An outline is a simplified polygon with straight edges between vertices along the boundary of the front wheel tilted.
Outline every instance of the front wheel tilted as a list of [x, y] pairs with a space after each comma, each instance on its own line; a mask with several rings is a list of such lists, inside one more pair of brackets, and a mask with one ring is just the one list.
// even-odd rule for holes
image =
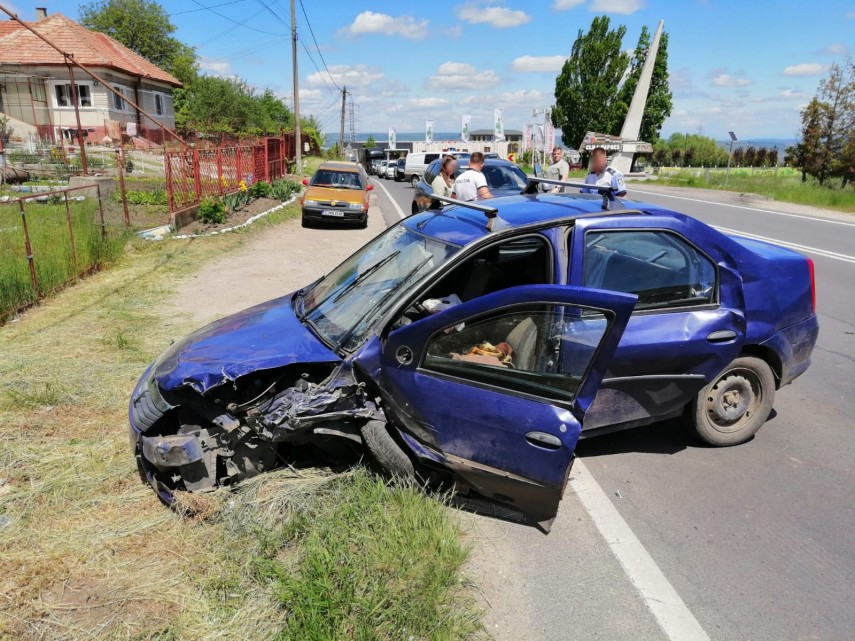
[[729, 446], [745, 442], [755, 434], [767, 419], [771, 411], [775, 394], [775, 380], [773, 372], [767, 363], [759, 358], [746, 356], [735, 359], [714, 381], [702, 389], [688, 409], [694, 430], [703, 441], [716, 446]]
[[366, 446], [379, 465], [392, 475], [405, 479], [416, 479], [415, 468], [413, 462], [392, 436], [386, 423], [374, 420], [367, 423], [360, 430]]

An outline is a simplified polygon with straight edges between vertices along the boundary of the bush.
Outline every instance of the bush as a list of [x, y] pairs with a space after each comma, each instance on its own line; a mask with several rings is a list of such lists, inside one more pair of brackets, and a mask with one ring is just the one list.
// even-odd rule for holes
[[250, 192], [253, 198], [265, 198], [269, 196], [271, 191], [271, 184], [263, 180], [259, 180], [254, 183], [250, 189]]
[[[127, 202], [132, 205], [167, 205], [167, 195], [165, 190], [159, 187], [153, 191], [135, 190], [126, 190], [126, 194]], [[114, 195], [115, 201], [121, 202], [121, 193], [117, 190]]]
[[300, 183], [292, 180], [284, 179], [273, 182], [270, 186], [270, 196], [281, 201], [286, 201], [295, 193], [300, 191], [302, 187]]
[[209, 197], [202, 201], [199, 207], [199, 217], [202, 222], [209, 224], [221, 224], [225, 222], [227, 217], [227, 212], [226, 207], [220, 198]]

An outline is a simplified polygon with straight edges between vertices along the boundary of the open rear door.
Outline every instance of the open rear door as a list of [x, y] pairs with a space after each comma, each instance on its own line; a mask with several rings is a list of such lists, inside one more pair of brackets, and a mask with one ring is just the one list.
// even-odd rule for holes
[[482, 495], [513, 506], [549, 529], [564, 491], [585, 411], [589, 408], [635, 304], [635, 295], [564, 286], [539, 285], [513, 288], [483, 296], [391, 332], [382, 348], [382, 385], [389, 408], [414, 451], [421, 449], [450, 469]]

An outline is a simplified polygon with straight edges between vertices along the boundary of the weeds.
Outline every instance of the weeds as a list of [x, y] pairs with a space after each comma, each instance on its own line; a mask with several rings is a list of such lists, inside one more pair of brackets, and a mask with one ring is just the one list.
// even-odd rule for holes
[[202, 201], [199, 207], [199, 217], [202, 222], [209, 224], [221, 224], [225, 222], [227, 217], [227, 208], [222, 199], [215, 197], [208, 197]]

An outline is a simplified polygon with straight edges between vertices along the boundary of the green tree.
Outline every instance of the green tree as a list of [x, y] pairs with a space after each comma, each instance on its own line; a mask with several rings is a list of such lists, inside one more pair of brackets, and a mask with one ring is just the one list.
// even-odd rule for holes
[[824, 124], [827, 120], [827, 105], [815, 97], [801, 112], [802, 124], [799, 143], [787, 149], [787, 155], [786, 160], [788, 164], [800, 170], [802, 174], [802, 182], [806, 181], [808, 175], [819, 176], [822, 166], [827, 164], [826, 153], [823, 138]]
[[371, 135], [369, 134], [366, 139], [365, 144], [365, 148], [367, 149], [371, 149], [375, 147], [376, 147], [376, 142], [375, 138]]
[[561, 128], [563, 144], [574, 148], [579, 145], [587, 131], [610, 132], [615, 128], [615, 104], [620, 83], [629, 63], [629, 55], [622, 50], [622, 42], [627, 27], [621, 26], [612, 31], [608, 16], [600, 16], [593, 19], [590, 30], [586, 33], [580, 29], [569, 56], [556, 80], [555, 91], [556, 102], [552, 112], [553, 125]]
[[[668, 61], [668, 33], [663, 31], [654, 64], [650, 87], [641, 124], [639, 139], [655, 144], [658, 140], [663, 123], [671, 114], [673, 103], [669, 84]], [[619, 135], [641, 75], [642, 69], [652, 44], [650, 33], [647, 27], [643, 27], [630, 64], [630, 70], [620, 90], [614, 106], [613, 127], [609, 133]]]
[[183, 83], [188, 84], [194, 80], [197, 72], [195, 51], [172, 36], [176, 29], [169, 19], [168, 14], [159, 3], [147, 0], [98, 0], [80, 7], [80, 23], [89, 29], [107, 34], [139, 55], [172, 74]]
[[851, 133], [855, 127], [855, 64], [851, 58], [842, 65], [835, 63], [831, 65], [828, 76], [820, 82], [819, 98], [825, 105], [825, 120], [821, 128], [821, 140], [822, 148], [819, 156], [816, 177], [819, 183], [823, 184], [827, 178], [832, 176], [843, 178], [848, 174], [844, 155]]

